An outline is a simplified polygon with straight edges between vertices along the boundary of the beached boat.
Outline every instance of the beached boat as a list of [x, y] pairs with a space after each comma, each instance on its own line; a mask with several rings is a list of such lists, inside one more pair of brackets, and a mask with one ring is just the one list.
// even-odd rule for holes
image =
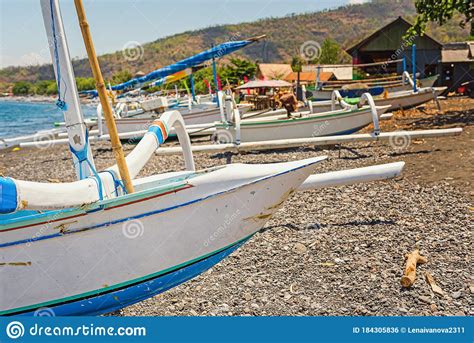
[[[374, 101], [377, 106], [391, 106], [387, 109], [391, 111], [402, 109], [408, 109], [422, 104], [432, 100], [437, 101], [437, 97], [443, 93], [448, 88], [444, 87], [423, 87], [425, 88], [420, 88], [415, 92], [412, 90], [406, 90], [389, 93], [385, 93], [381, 95], [373, 97]], [[312, 101], [312, 105], [315, 112], [322, 112], [337, 108], [342, 108], [339, 104], [334, 105], [334, 100], [327, 100], [323, 101]], [[345, 101], [350, 105], [356, 105], [359, 99], [353, 99], [345, 98]], [[340, 99], [344, 97], [339, 95]]]
[[349, 107], [342, 109], [319, 113], [313, 113], [310, 111], [295, 113], [289, 118], [287, 114], [246, 119], [241, 119], [237, 110], [232, 114], [227, 121], [216, 125], [216, 140], [221, 143], [242, 142], [253, 142], [273, 140], [303, 138], [350, 134], [358, 131], [372, 123], [374, 124], [376, 132], [380, 132], [378, 122], [381, 115], [387, 111], [390, 106], [375, 106], [372, 98], [370, 94], [364, 94], [363, 99], [368, 101], [370, 105], [366, 105], [359, 107]]
[[[347, 81], [347, 84], [355, 83], [366, 84], [369, 88], [361, 91], [370, 91], [370, 88], [384, 88], [382, 90], [391, 93], [401, 91], [411, 90], [413, 87], [410, 83], [403, 80], [397, 80], [394, 82], [385, 82], [381, 81], [377, 82], [374, 81], [366, 82], [363, 80], [355, 80], [351, 81]], [[315, 101], [326, 100], [330, 100], [334, 90], [338, 90], [341, 91], [343, 85], [341, 84], [337, 86], [335, 85], [323, 87], [319, 89], [310, 89], [307, 91], [311, 94], [310, 98]], [[439, 77], [439, 75], [433, 75], [422, 79], [418, 79], [417, 83], [419, 88], [429, 87], [433, 87], [435, 83]], [[346, 96], [342, 92], [341, 95]], [[340, 83], [345, 82], [343, 81], [339, 81]], [[377, 95], [379, 94], [374, 94], [370, 93], [373, 95]]]
[[[180, 112], [187, 126], [197, 126], [201, 125], [208, 126], [217, 121], [222, 120], [221, 109], [216, 103], [205, 103], [189, 105], [177, 105], [171, 108]], [[143, 111], [142, 111], [135, 113], [122, 116], [118, 115], [115, 119], [117, 129], [119, 133], [127, 133], [145, 130], [149, 127], [153, 120], [159, 118], [161, 114], [153, 111]], [[86, 120], [89, 130], [99, 130], [99, 125], [97, 118]], [[250, 110], [251, 106], [249, 105], [239, 105], [240, 111], [244, 114]], [[102, 108], [100, 104], [97, 110], [98, 118], [102, 118]], [[102, 134], [106, 134], [108, 133], [105, 125], [101, 125], [103, 129]], [[115, 113], [121, 113], [116, 111]]]
[[[0, 315], [34, 315], [46, 309], [51, 315], [94, 315], [113, 311], [160, 293], [201, 273], [234, 251], [257, 232], [290, 195], [296, 191], [393, 177], [400, 174], [404, 163], [353, 171], [345, 171], [311, 176], [316, 164], [326, 157], [283, 163], [259, 165], [232, 164], [200, 171], [195, 170], [189, 139], [182, 116], [176, 111], [167, 112], [153, 123], [135, 149], [124, 159], [105, 90], [92, 43], [81, 0], [75, 0], [76, 6], [90, 61], [107, 120], [117, 164], [102, 172], [96, 172], [86, 134], [67, 128], [82, 150], [70, 148], [76, 160], [77, 181], [68, 183], [42, 183], [0, 177], [0, 265], [2, 269], [0, 307]], [[59, 56], [59, 63], [54, 65], [58, 86], [73, 85], [74, 79], [57, 0], [42, 0], [41, 4], [53, 58]], [[184, 152], [185, 171], [160, 174], [142, 178], [135, 178], [145, 164], [167, 137], [171, 128], [175, 129]], [[83, 119], [75, 104], [78, 98], [76, 89], [59, 96], [67, 121], [74, 119], [83, 128]]]

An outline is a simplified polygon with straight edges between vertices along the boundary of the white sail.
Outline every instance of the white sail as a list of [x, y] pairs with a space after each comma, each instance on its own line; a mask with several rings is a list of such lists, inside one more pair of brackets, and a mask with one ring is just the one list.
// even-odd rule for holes
[[75, 81], [75, 77], [71, 61], [58, 0], [40, 0], [41, 4], [43, 17], [56, 79], [58, 86], [58, 105], [63, 111], [68, 134], [69, 143], [78, 179], [83, 179], [91, 175], [95, 167], [90, 147], [88, 143], [87, 130], [81, 109]]

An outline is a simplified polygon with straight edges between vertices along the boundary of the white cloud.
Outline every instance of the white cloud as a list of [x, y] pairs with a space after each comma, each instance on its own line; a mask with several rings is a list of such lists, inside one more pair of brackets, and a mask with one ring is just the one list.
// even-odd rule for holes
[[352, 5], [360, 4], [370, 1], [368, 0], [350, 0], [347, 2]]
[[30, 52], [20, 57], [19, 62], [18, 60], [18, 65], [25, 66], [31, 66], [40, 65], [45, 63], [50, 62], [50, 60], [44, 56], [38, 53], [34, 52]]

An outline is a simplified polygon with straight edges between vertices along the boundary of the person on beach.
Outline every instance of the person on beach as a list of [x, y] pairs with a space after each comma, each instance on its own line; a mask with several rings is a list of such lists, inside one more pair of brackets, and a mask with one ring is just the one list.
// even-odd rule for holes
[[298, 102], [296, 97], [292, 92], [288, 92], [282, 93], [284, 92], [279, 92], [278, 95], [278, 99], [282, 106], [286, 109], [288, 118], [292, 118], [291, 113], [296, 111], [298, 107]]

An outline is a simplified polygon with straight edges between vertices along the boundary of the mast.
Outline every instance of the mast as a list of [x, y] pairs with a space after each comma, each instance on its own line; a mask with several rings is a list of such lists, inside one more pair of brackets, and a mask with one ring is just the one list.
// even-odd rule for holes
[[67, 129], [70, 148], [73, 155], [73, 160], [78, 180], [86, 178], [93, 174], [95, 170], [93, 158], [88, 140], [87, 129], [83, 116], [77, 91], [76, 83], [66, 38], [58, 0], [41, 0], [41, 4], [43, 19], [46, 31], [56, 79], [58, 88], [58, 98], [57, 105], [63, 112]]
[[118, 134], [110, 103], [108, 102], [107, 92], [96, 54], [86, 17], [83, 5], [82, 0], [74, 0], [80, 26], [87, 52], [90, 64], [95, 81], [97, 91], [99, 96], [111, 141], [112, 147], [121, 178], [125, 186], [127, 193], [133, 193], [134, 191], [129, 172], [120, 140]]

